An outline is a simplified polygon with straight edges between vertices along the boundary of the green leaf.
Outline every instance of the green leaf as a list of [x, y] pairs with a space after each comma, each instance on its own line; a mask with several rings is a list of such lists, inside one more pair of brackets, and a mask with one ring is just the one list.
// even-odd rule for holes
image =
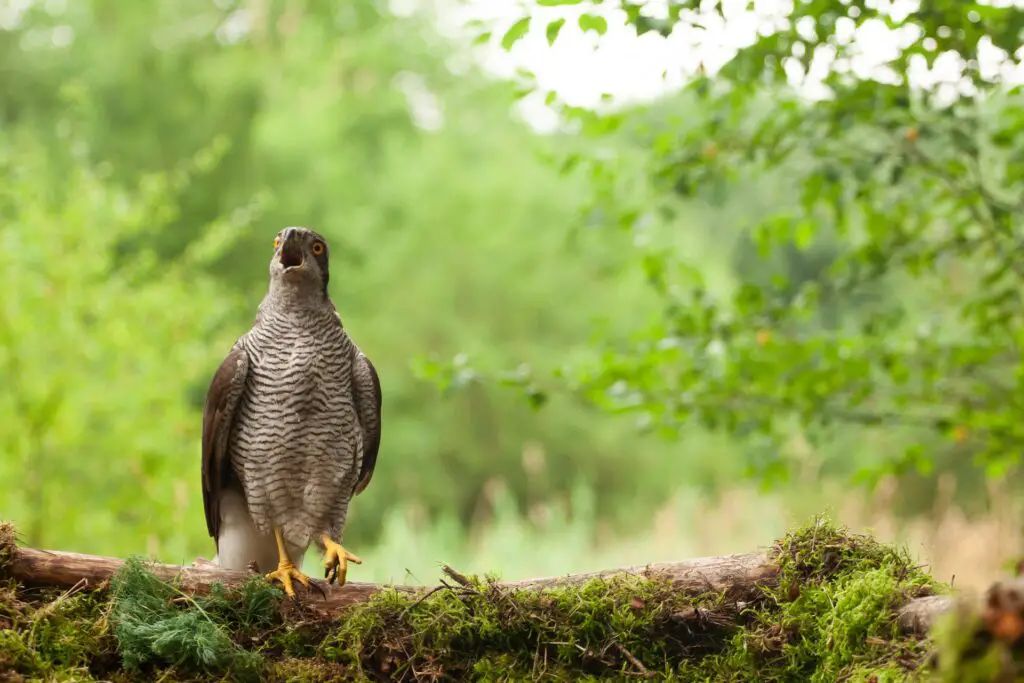
[[473, 45], [479, 45], [484, 44], [489, 42], [492, 37], [492, 32], [486, 31], [476, 36], [476, 37], [472, 42]]
[[509, 51], [514, 45], [518, 41], [524, 37], [528, 33], [532, 19], [528, 16], [520, 19], [510, 26], [502, 38], [501, 45], [504, 50]]
[[539, 6], [549, 7], [560, 6], [565, 6], [581, 4], [584, 0], [536, 0], [536, 4]]
[[797, 223], [794, 232], [794, 239], [796, 247], [802, 251], [807, 249], [813, 241], [816, 233], [816, 225], [810, 220], [802, 220]]
[[566, 21], [564, 18], [560, 18], [549, 23], [546, 28], [546, 36], [549, 46], [553, 45]]
[[588, 14], [581, 14], [578, 20], [579, 27], [584, 33], [591, 30], [596, 32], [599, 35], [604, 35], [608, 27], [607, 21], [603, 16]]

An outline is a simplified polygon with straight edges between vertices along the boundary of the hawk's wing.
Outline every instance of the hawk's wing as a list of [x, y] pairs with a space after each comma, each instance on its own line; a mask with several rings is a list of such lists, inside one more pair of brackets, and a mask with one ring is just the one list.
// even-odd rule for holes
[[208, 391], [204, 407], [202, 441], [202, 484], [204, 508], [209, 535], [216, 540], [219, 535], [220, 516], [219, 507], [220, 493], [230, 472], [228, 441], [238, 402], [245, 384], [248, 366], [248, 356], [237, 342], [215, 373]]
[[356, 348], [354, 354], [353, 377], [353, 386], [356, 410], [364, 434], [363, 443], [363, 453], [358, 480], [354, 493], [359, 494], [366, 488], [373, 474], [378, 455], [381, 438], [381, 417], [382, 399], [380, 382], [375, 368], [366, 355]]

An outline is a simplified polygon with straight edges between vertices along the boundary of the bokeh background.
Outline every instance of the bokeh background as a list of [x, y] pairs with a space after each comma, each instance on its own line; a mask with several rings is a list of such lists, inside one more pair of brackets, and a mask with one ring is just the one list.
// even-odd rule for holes
[[[141, 553], [172, 563], [213, 556], [203, 517], [199, 470], [202, 403], [209, 379], [235, 338], [247, 329], [265, 289], [273, 235], [284, 225], [308, 225], [326, 234], [333, 248], [331, 293], [348, 330], [379, 368], [384, 396], [384, 436], [374, 482], [353, 504], [345, 544], [365, 561], [350, 571], [352, 580], [431, 582], [441, 563], [510, 579], [756, 549], [818, 512], [908, 545], [939, 577], [970, 585], [988, 580], [1019, 550], [1020, 498], [1008, 479], [970, 477], [951, 465], [914, 484], [892, 475], [873, 488], [850, 486], [848, 471], [887, 447], [884, 436], [844, 427], [826, 462], [809, 443], [796, 476], [768, 490], [745, 475], [743, 442], [694, 424], [673, 440], [638, 430], [635, 421], [556, 394], [539, 410], [505, 387], [477, 382], [455, 392], [442, 391], [420, 371], [429, 359], [467, 357], [491, 367], [557, 367], [588, 354], [597, 339], [643, 326], [660, 305], [635, 267], [634, 240], [626, 233], [597, 229], [588, 204], [596, 178], [553, 161], [592, 143], [570, 130], [554, 133], [540, 101], [519, 101], [513, 64], [460, 28], [474, 10], [443, 4], [282, 0], [7, 0], [0, 3], [0, 518], [11, 519], [31, 546], [119, 556]], [[746, 218], [779, 201], [779, 183], [764, 176], [714, 202], [679, 201], [675, 250], [700, 265], [706, 279], [724, 288], [763, 266], [740, 237]], [[657, 190], [642, 180], [651, 145], [624, 130], [601, 139], [636, 204]], [[630, 64], [550, 54], [530, 64], [539, 74], [546, 59], [564, 82], [634, 79]], [[635, 102], [628, 115], [638, 121], [707, 116], [669, 88], [658, 99]]]

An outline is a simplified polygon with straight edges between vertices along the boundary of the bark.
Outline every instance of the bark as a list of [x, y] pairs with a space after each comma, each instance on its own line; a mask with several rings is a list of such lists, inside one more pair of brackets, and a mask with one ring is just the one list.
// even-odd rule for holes
[[[0, 572], [28, 586], [40, 586], [93, 588], [103, 586], [123, 564], [122, 559], [67, 552], [42, 550], [18, 547]], [[229, 586], [244, 583], [252, 572], [226, 569], [204, 562], [188, 566], [154, 563], [148, 563], [147, 568], [164, 581], [176, 581], [183, 592], [200, 594], [208, 592], [215, 583]], [[341, 588], [313, 579], [324, 591], [326, 599], [315, 590], [309, 595], [323, 611], [334, 612], [351, 605], [365, 601], [383, 586], [351, 581]], [[296, 591], [301, 597], [304, 589], [297, 585]], [[396, 586], [400, 590], [413, 590], [407, 587]]]
[[953, 607], [955, 599], [949, 596], [929, 596], [915, 599], [908, 602], [898, 613], [899, 626], [904, 633], [914, 633], [920, 635], [926, 635], [931, 628], [937, 618]]
[[778, 569], [763, 552], [712, 557], [707, 557], [675, 562], [649, 564], [555, 577], [538, 578], [508, 583], [511, 587], [534, 589], [542, 589], [582, 583], [594, 578], [605, 578], [616, 575], [629, 574], [670, 581], [681, 590], [689, 593], [722, 592], [735, 599], [741, 599], [757, 587], [774, 585], [778, 576]]
[[[540, 590], [583, 583], [593, 578], [607, 578], [627, 574], [670, 581], [686, 593], [723, 592], [731, 599], [741, 601], [753, 596], [759, 586], [773, 586], [778, 579], [778, 569], [765, 553], [750, 553], [635, 566], [553, 577], [546, 577], [501, 583], [511, 589]], [[29, 586], [95, 588], [103, 586], [123, 563], [121, 559], [76, 553], [7, 546], [7, 559], [0, 567], [0, 573]], [[375, 593], [387, 587], [412, 594], [427, 592], [431, 587], [374, 584], [352, 581], [340, 588], [314, 578], [315, 583], [323, 589], [323, 595], [315, 590], [306, 595], [301, 586], [296, 587], [299, 597], [310, 606], [328, 615], [333, 615], [350, 606], [366, 601]], [[151, 563], [148, 569], [165, 581], [177, 581], [183, 592], [204, 593], [217, 583], [227, 586], [240, 584], [248, 578], [250, 572], [224, 569], [206, 562], [198, 562], [190, 566]], [[939, 615], [952, 606], [953, 598], [933, 596], [911, 600], [897, 615], [901, 628], [908, 633], [925, 634]], [[446, 575], [458, 584], [468, 580], [452, 568], [444, 567]]]

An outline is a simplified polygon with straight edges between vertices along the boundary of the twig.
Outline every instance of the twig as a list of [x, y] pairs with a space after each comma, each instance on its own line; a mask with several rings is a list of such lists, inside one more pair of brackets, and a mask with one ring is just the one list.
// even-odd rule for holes
[[445, 590], [450, 590], [450, 586], [443, 584], [435, 587], [425, 593], [402, 611], [401, 616], [403, 619], [408, 612], [422, 603], [428, 598], [438, 592]]
[[623, 645], [617, 641], [613, 641], [613, 644], [622, 656], [624, 656], [632, 665], [637, 671], [631, 675], [638, 675], [645, 678], [653, 678], [657, 676], [648, 670], [639, 659], [638, 659], [627, 649]]
[[462, 574], [445, 563], [442, 567], [443, 573], [451, 578], [463, 587], [472, 587], [472, 581]]

